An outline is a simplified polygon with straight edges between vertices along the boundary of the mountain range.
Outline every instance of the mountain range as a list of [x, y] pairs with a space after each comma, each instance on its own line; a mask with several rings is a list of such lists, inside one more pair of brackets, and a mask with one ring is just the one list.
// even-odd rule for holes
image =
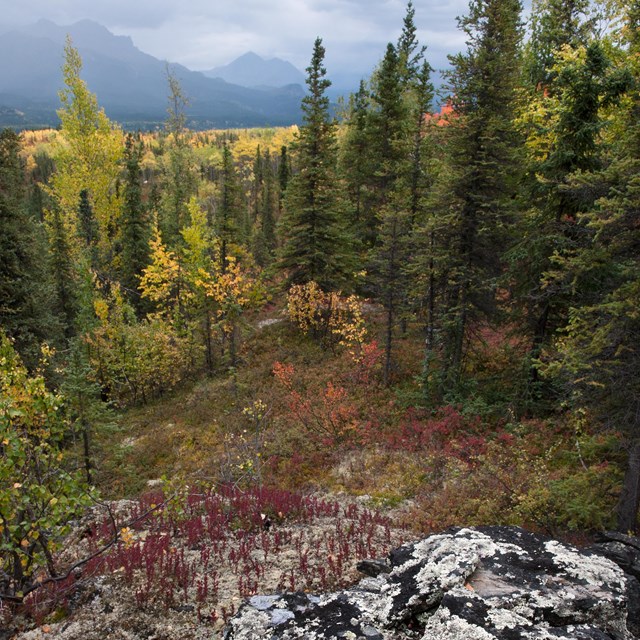
[[242, 86], [259, 88], [268, 87], [280, 87], [293, 84], [304, 86], [305, 80], [304, 74], [289, 62], [276, 58], [265, 60], [253, 52], [248, 52], [225, 66], [222, 66], [203, 72], [207, 77], [222, 79], [230, 83], [238, 84]]
[[109, 117], [126, 127], [147, 129], [160, 126], [166, 117], [168, 88], [167, 75], [168, 68], [179, 81], [189, 103], [186, 113], [189, 126], [196, 129], [288, 125], [300, 122], [304, 75], [289, 63], [279, 59], [265, 60], [250, 52], [228, 65], [205, 72], [192, 71], [181, 65], [167, 63], [137, 49], [129, 37], [115, 35], [96, 22], [84, 20], [63, 28], [45, 19], [29, 26], [16, 28], [0, 33], [0, 94], [0, 126], [28, 127], [57, 126], [58, 91], [63, 87], [61, 67], [63, 62], [63, 49], [67, 33], [83, 59], [83, 78]]

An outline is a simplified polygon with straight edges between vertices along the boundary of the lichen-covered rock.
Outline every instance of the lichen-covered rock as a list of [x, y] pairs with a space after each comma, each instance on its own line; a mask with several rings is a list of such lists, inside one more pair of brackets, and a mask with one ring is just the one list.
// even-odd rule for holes
[[635, 636], [640, 636], [640, 539], [617, 532], [606, 532], [601, 534], [600, 539], [593, 548], [597, 552], [601, 553], [621, 567], [626, 574], [627, 582], [628, 616], [628, 628]]
[[483, 527], [451, 530], [399, 548], [390, 554], [388, 570], [367, 577], [351, 589], [317, 597], [306, 594], [288, 594], [254, 597], [244, 605], [225, 630], [226, 640], [289, 639], [317, 639], [388, 640], [406, 638], [449, 640], [520, 640], [548, 640], [560, 638], [583, 640], [629, 640], [634, 637], [627, 626], [627, 576], [615, 563], [594, 551], [585, 551], [511, 527]]

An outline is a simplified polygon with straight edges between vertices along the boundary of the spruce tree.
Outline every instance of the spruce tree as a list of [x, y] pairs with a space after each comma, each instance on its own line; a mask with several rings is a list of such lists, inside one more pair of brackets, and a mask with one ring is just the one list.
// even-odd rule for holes
[[335, 125], [331, 117], [329, 100], [325, 93], [330, 84], [323, 64], [325, 52], [321, 39], [316, 38], [311, 63], [307, 70], [308, 93], [302, 101], [303, 121], [296, 143], [297, 159], [299, 170], [290, 180], [287, 188], [284, 213], [281, 225], [284, 242], [280, 256], [279, 267], [286, 272], [289, 285], [314, 281], [325, 290], [340, 288], [348, 282], [352, 263], [350, 246], [344, 227], [343, 213], [344, 205], [336, 168], [337, 157]]
[[122, 238], [121, 280], [130, 300], [140, 315], [144, 308], [139, 289], [140, 279], [143, 271], [149, 263], [150, 259], [149, 241], [151, 236], [151, 226], [148, 214], [142, 198], [142, 173], [140, 165], [143, 151], [142, 142], [135, 139], [131, 133], [126, 136], [124, 157], [125, 167], [122, 221]]
[[350, 97], [349, 111], [345, 136], [340, 149], [340, 156], [339, 160], [340, 172], [346, 183], [346, 190], [351, 206], [352, 225], [359, 238], [363, 238], [364, 234], [363, 219], [363, 201], [366, 197], [365, 192], [367, 179], [369, 175], [368, 164], [370, 160], [369, 140], [367, 133], [368, 105], [369, 97], [365, 82], [361, 79], [358, 91]]
[[49, 268], [53, 282], [54, 292], [53, 310], [63, 327], [64, 336], [66, 341], [70, 340], [76, 333], [77, 329], [76, 322], [79, 311], [79, 301], [77, 293], [77, 280], [72, 251], [63, 217], [58, 207], [54, 206], [48, 215], [47, 223], [49, 235]]
[[554, 78], [549, 93], [539, 93], [530, 99], [528, 108], [521, 117], [527, 137], [528, 147], [540, 150], [528, 161], [526, 191], [530, 206], [522, 217], [520, 229], [521, 241], [517, 242], [509, 255], [512, 265], [514, 289], [525, 306], [525, 320], [531, 333], [529, 390], [528, 394], [535, 403], [543, 399], [545, 392], [535, 363], [555, 332], [566, 323], [574, 295], [573, 275], [565, 268], [558, 268], [565, 258], [582, 249], [589, 240], [588, 230], [577, 223], [603, 193], [594, 187], [602, 180], [593, 178], [590, 183], [573, 180], [576, 174], [592, 175], [600, 171], [606, 154], [600, 143], [600, 133], [606, 124], [605, 108], [617, 100], [626, 86], [625, 73], [613, 68], [602, 44], [594, 40], [588, 46], [562, 52], [552, 70]]
[[518, 164], [514, 149], [517, 141], [513, 125], [516, 81], [519, 70], [520, 19], [521, 5], [519, 0], [471, 0], [467, 17], [459, 19], [459, 25], [467, 37], [467, 51], [450, 58], [454, 69], [447, 75], [455, 114], [448, 128], [448, 159], [446, 169], [447, 188], [442, 191], [446, 201], [441, 203], [440, 226], [439, 234], [448, 251], [442, 335], [444, 381], [449, 389], [455, 389], [461, 380], [469, 327], [492, 316], [495, 308], [495, 282], [501, 271], [499, 257], [508, 242], [514, 198], [517, 192]]
[[264, 237], [267, 250], [271, 257], [276, 247], [276, 227], [277, 205], [277, 196], [276, 177], [269, 150], [267, 148], [264, 158], [264, 176], [262, 198], [262, 207], [261, 230]]
[[409, 191], [409, 205], [412, 225], [417, 222], [423, 199], [430, 182], [426, 166], [429, 158], [425, 144], [428, 139], [426, 135], [426, 115], [430, 113], [433, 105], [434, 93], [434, 87], [431, 78], [432, 68], [426, 60], [417, 73], [410, 112], [410, 134], [412, 138], [410, 154], [410, 167], [408, 175]]
[[186, 109], [189, 103], [177, 77], [167, 66], [167, 78], [169, 90], [167, 116], [165, 130], [168, 136], [168, 150], [163, 167], [163, 187], [159, 217], [159, 223], [164, 242], [171, 248], [179, 246], [182, 241], [180, 234], [181, 229], [188, 224], [189, 218], [187, 205], [191, 197], [197, 193], [197, 172], [194, 154], [186, 133]]
[[406, 278], [403, 269], [408, 260], [410, 221], [401, 181], [408, 151], [405, 125], [407, 114], [403, 96], [403, 80], [400, 72], [401, 66], [396, 49], [390, 42], [373, 83], [372, 100], [373, 104], [369, 115], [368, 128], [369, 140], [373, 147], [373, 172], [370, 177], [375, 196], [369, 203], [369, 239], [373, 246], [369, 270], [375, 295], [384, 305], [386, 314], [384, 335], [385, 355], [383, 379], [385, 385], [389, 385], [392, 365], [393, 334], [398, 315], [402, 313], [406, 298]]
[[113, 428], [114, 417], [108, 404], [102, 400], [103, 391], [95, 380], [95, 374], [88, 360], [88, 346], [82, 337], [76, 337], [70, 343], [61, 389], [66, 401], [65, 405], [71, 424], [71, 428], [79, 434], [82, 441], [82, 461], [87, 485], [91, 486], [95, 482], [94, 472], [97, 466], [98, 458], [93, 440], [95, 433]]
[[383, 209], [389, 205], [391, 196], [402, 174], [409, 150], [406, 124], [408, 116], [407, 104], [404, 99], [404, 86], [400, 71], [400, 63], [395, 45], [389, 43], [382, 61], [372, 80], [371, 103], [367, 116], [366, 130], [369, 161], [366, 167], [366, 188], [364, 192], [363, 215], [365, 226], [365, 243], [370, 247], [374, 247], [378, 241], [378, 233]]
[[42, 247], [37, 244], [40, 237], [35, 223], [28, 214], [27, 207], [24, 170], [19, 156], [20, 138], [13, 130], [5, 129], [0, 132], [0, 323], [7, 335], [15, 341], [15, 346], [31, 369], [36, 365], [39, 349], [39, 342], [55, 337], [46, 333], [51, 323], [48, 317], [48, 301], [46, 297], [46, 275], [41, 262]]
[[245, 208], [239, 183], [231, 152], [228, 146], [224, 143], [222, 158], [222, 170], [220, 176], [220, 194], [215, 219], [214, 227], [220, 241], [220, 266], [223, 273], [226, 271], [232, 244], [247, 240], [248, 233], [246, 216], [247, 212]]
[[[601, 166], [595, 170], [577, 172], [565, 180], [567, 189], [576, 194], [591, 194], [591, 205], [585, 208], [585, 197], [580, 198], [583, 206], [573, 214], [574, 242], [571, 250], [554, 257], [555, 274], [571, 283], [573, 293], [565, 324], [555, 343], [557, 356], [547, 368], [547, 374], [559, 373], [570, 394], [566, 399], [574, 409], [584, 411], [591, 421], [610, 432], [616, 433], [626, 458], [625, 472], [617, 509], [617, 528], [624, 533], [637, 530], [640, 504], [640, 319], [637, 311], [640, 304], [640, 120], [640, 2], [635, 0], [628, 5], [625, 32], [627, 74], [610, 69], [604, 77], [592, 77], [588, 98], [600, 104], [618, 97], [610, 92], [613, 87], [629, 89], [616, 108], [617, 122], [606, 137], [612, 146], [594, 156]], [[611, 121], [593, 112], [588, 129], [594, 135]], [[607, 194], [594, 202], [593, 192], [605, 188]], [[574, 133], [578, 135], [587, 128], [585, 121]]]
[[256, 149], [256, 153], [253, 164], [253, 176], [251, 194], [251, 219], [252, 225], [260, 217], [262, 202], [262, 190], [264, 179], [264, 163], [260, 146], [259, 144]]
[[417, 77], [422, 65], [426, 46], [420, 46], [416, 36], [417, 30], [415, 23], [415, 9], [411, 0], [407, 4], [406, 14], [403, 21], [403, 27], [402, 32], [397, 44], [398, 61], [401, 80], [404, 85], [410, 85]]
[[291, 174], [291, 170], [290, 163], [287, 151], [287, 145], [281, 147], [278, 165], [279, 200], [279, 207], [281, 211], [283, 201]]

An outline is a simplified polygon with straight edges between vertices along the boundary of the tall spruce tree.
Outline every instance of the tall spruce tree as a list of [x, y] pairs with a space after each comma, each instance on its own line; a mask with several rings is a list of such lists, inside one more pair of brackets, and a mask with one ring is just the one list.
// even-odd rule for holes
[[250, 204], [251, 214], [251, 223], [253, 224], [260, 217], [262, 202], [262, 189], [264, 181], [264, 162], [260, 145], [258, 145], [256, 149], [256, 153], [253, 164], [253, 178], [251, 188], [251, 200]]
[[282, 209], [282, 205], [291, 174], [291, 169], [289, 157], [287, 151], [287, 145], [281, 146], [278, 164], [279, 203], [279, 208]]
[[519, 48], [522, 30], [520, 21], [521, 5], [519, 0], [471, 0], [467, 17], [459, 19], [459, 25], [467, 37], [467, 51], [450, 58], [454, 69], [447, 75], [455, 114], [448, 128], [448, 150], [446, 202], [441, 202], [440, 230], [449, 254], [446, 270], [447, 288], [445, 293], [442, 337], [444, 382], [449, 389], [454, 389], [461, 380], [469, 327], [491, 316], [495, 307], [495, 283], [501, 267], [499, 257], [509, 240], [508, 234], [518, 176], [515, 154], [516, 138], [513, 123], [516, 80], [519, 72]]
[[59, 208], [54, 205], [48, 216], [47, 223], [49, 239], [49, 268], [53, 282], [54, 294], [53, 311], [63, 328], [64, 337], [67, 342], [76, 334], [78, 326], [76, 322], [79, 311], [78, 281], [71, 244], [68, 237], [68, 232]]
[[284, 241], [279, 262], [280, 268], [286, 271], [289, 284], [296, 284], [314, 281], [325, 290], [340, 288], [348, 282], [352, 265], [352, 252], [345, 229], [343, 216], [344, 204], [336, 169], [337, 158], [335, 125], [330, 114], [329, 100], [325, 93], [330, 84], [324, 65], [325, 50], [320, 39], [316, 38], [311, 63], [307, 70], [308, 94], [302, 99], [303, 121], [296, 143], [298, 171], [290, 180], [286, 191], [285, 208], [281, 224]]
[[566, 258], [588, 244], [590, 233], [578, 223], [583, 213], [589, 211], [598, 197], [605, 195], [599, 179], [593, 179], [591, 184], [572, 179], [576, 173], [592, 174], [601, 170], [605, 153], [600, 141], [600, 133], [607, 123], [606, 108], [617, 100], [628, 84], [625, 73], [613, 68], [602, 43], [595, 41], [586, 46], [563, 50], [553, 68], [553, 81], [548, 92], [539, 92], [531, 98], [521, 119], [527, 136], [527, 146], [537, 151], [529, 160], [527, 170], [529, 177], [526, 183], [528, 200], [532, 205], [521, 218], [521, 239], [510, 254], [515, 289], [525, 308], [525, 320], [531, 334], [529, 396], [534, 401], [542, 400], [545, 393], [535, 364], [545, 346], [549, 344], [555, 331], [566, 324], [569, 307], [574, 303], [573, 276], [567, 268], [557, 268]]
[[19, 135], [8, 129], [0, 131], [0, 322], [6, 334], [13, 339], [16, 348], [31, 369], [35, 366], [41, 341], [55, 336], [47, 335], [46, 327], [50, 327], [50, 320], [47, 316], [49, 306], [46, 296], [46, 279], [41, 260], [42, 248], [38, 244], [40, 236], [36, 228], [36, 222], [28, 215], [24, 171], [19, 154], [21, 144]]
[[248, 213], [244, 204], [242, 194], [239, 183], [231, 152], [226, 142], [223, 147], [222, 160], [222, 170], [220, 174], [220, 194], [214, 222], [214, 227], [220, 241], [220, 267], [223, 273], [226, 271], [232, 244], [247, 240], [247, 221], [245, 217]]
[[254, 257], [257, 263], [263, 267], [269, 265], [272, 261], [276, 246], [276, 217], [278, 206], [278, 195], [276, 181], [276, 176], [269, 149], [266, 149], [262, 163], [262, 179], [261, 190], [257, 196], [260, 200], [259, 216], [254, 225], [252, 244]]
[[[637, 311], [640, 306], [640, 122], [640, 2], [635, 0], [628, 5], [624, 33], [626, 37], [626, 72], [609, 70], [608, 76], [598, 82], [599, 88], [590, 86], [590, 98], [601, 103], [616, 96], [602, 90], [626, 85], [629, 90], [615, 110], [619, 123], [607, 137], [613, 147], [595, 157], [599, 160], [610, 159], [600, 170], [576, 172], [567, 182], [567, 188], [577, 193], [607, 190], [606, 195], [576, 213], [573, 222], [583, 240], [569, 252], [556, 257], [555, 268], [570, 281], [574, 294], [566, 325], [555, 343], [558, 357], [549, 368], [551, 372], [561, 373], [568, 384], [570, 406], [584, 410], [593, 422], [617, 434], [626, 458], [626, 467], [617, 509], [617, 527], [621, 532], [637, 531], [640, 502], [640, 319]], [[591, 129], [595, 134], [604, 124], [601, 117], [596, 121], [591, 117]], [[574, 133], [579, 134], [585, 125], [581, 124]]]
[[[419, 175], [421, 168], [420, 156], [413, 155], [419, 145], [425, 103], [429, 101], [428, 96], [416, 96], [417, 72], [412, 68], [416, 58], [421, 58], [425, 48], [420, 48], [418, 54], [413, 53], [419, 46], [414, 37], [415, 29], [410, 29], [407, 22], [412, 26], [412, 8], [410, 3], [404, 31], [406, 43], [401, 37], [400, 54], [390, 43], [373, 82], [372, 105], [368, 120], [368, 133], [376, 153], [371, 184], [377, 197], [373, 201], [375, 217], [379, 222], [375, 229], [374, 244], [371, 254], [370, 279], [376, 296], [384, 305], [386, 314], [385, 331], [385, 360], [383, 372], [384, 383], [389, 385], [391, 375], [394, 328], [399, 319], [405, 327], [408, 310], [409, 274], [407, 269], [411, 257], [413, 226], [418, 205]], [[423, 70], [427, 75], [424, 89], [428, 94], [428, 73], [430, 68], [427, 64]]]
[[142, 172], [140, 164], [143, 152], [142, 141], [128, 133], [125, 142], [124, 158], [125, 166], [122, 222], [122, 235], [121, 282], [138, 314], [142, 313], [144, 307], [139, 288], [140, 279], [143, 271], [148, 265], [150, 260], [149, 242], [151, 235], [151, 222], [142, 198]]
[[417, 37], [417, 28], [415, 24], [415, 9], [411, 0], [409, 0], [403, 22], [403, 28], [397, 44], [397, 49], [399, 68], [402, 84], [409, 85], [415, 81], [422, 66], [425, 51], [427, 47], [419, 45]]
[[168, 99], [167, 120], [164, 128], [168, 136], [168, 149], [163, 167], [163, 187], [159, 217], [159, 225], [165, 242], [171, 249], [182, 244], [181, 229], [189, 223], [189, 215], [187, 205], [191, 197], [197, 193], [197, 169], [193, 151], [186, 133], [186, 109], [189, 102], [175, 73], [167, 66], [166, 72], [169, 91]]
[[365, 81], [361, 79], [358, 91], [351, 96], [350, 100], [345, 137], [340, 147], [339, 165], [341, 174], [346, 182], [346, 190], [350, 203], [352, 225], [359, 238], [363, 238], [365, 230], [363, 226], [363, 202], [365, 195], [366, 182], [368, 177], [369, 143], [367, 132], [368, 104], [369, 95]]
[[369, 160], [366, 165], [366, 186], [363, 193], [363, 216], [365, 228], [365, 244], [373, 248], [378, 242], [379, 225], [382, 218], [382, 212], [389, 204], [409, 151], [406, 125], [408, 116], [407, 104], [404, 99], [404, 86], [400, 71], [400, 63], [396, 47], [389, 42], [384, 56], [371, 82], [371, 103], [368, 111], [366, 124], [368, 155]]

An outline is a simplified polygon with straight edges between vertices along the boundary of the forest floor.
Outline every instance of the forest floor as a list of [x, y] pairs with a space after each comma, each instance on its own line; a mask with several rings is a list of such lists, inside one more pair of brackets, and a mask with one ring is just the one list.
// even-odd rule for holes
[[37, 591], [24, 612], [10, 621], [20, 640], [121, 638], [214, 638], [245, 597], [287, 589], [318, 592], [357, 581], [357, 561], [382, 556], [405, 540], [454, 525], [517, 524], [578, 543], [611, 518], [618, 478], [608, 441], [596, 435], [579, 434], [561, 413], [547, 418], [514, 418], [504, 400], [518, 384], [503, 373], [519, 354], [513, 340], [485, 329], [485, 352], [473, 354], [469, 364], [478, 388], [459, 401], [427, 407], [423, 375], [424, 345], [419, 327], [411, 327], [395, 341], [391, 386], [382, 384], [382, 352], [375, 338], [382, 329], [382, 315], [376, 306], [366, 307], [369, 338], [359, 360], [339, 345], [327, 346], [295, 329], [274, 305], [245, 322], [234, 368], [220, 358], [220, 371], [198, 379], [150, 403], [122, 411], [116, 428], [94, 434], [98, 486], [104, 501], [77, 523], [58, 561], [66, 567], [106, 549], [54, 587]]

